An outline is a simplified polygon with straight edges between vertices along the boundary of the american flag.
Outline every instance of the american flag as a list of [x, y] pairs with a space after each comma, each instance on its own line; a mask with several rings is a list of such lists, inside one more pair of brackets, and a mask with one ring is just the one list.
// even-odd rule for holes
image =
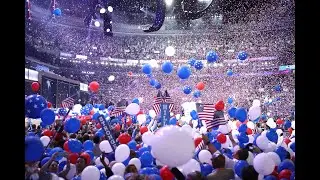
[[215, 111], [214, 105], [212, 104], [204, 104], [196, 103], [199, 120], [204, 121], [205, 121], [206, 125], [206, 126], [208, 130], [214, 127], [216, 127], [220, 125], [224, 125], [227, 124], [227, 120], [224, 117], [224, 115], [222, 111]]
[[157, 115], [160, 113], [160, 105], [163, 101], [163, 97], [160, 90], [159, 92], [158, 90], [158, 93], [156, 97], [155, 98], [155, 104], [154, 102], [152, 109], [153, 107], [153, 109]]
[[174, 107], [174, 103], [170, 96], [169, 95], [167, 91], [168, 90], [165, 90], [164, 101], [164, 102], [169, 104], [169, 110], [171, 113]]
[[68, 108], [73, 106], [74, 104], [75, 99], [71, 98], [73, 97], [69, 97], [65, 99], [62, 101], [62, 107], [64, 108]]
[[198, 145], [195, 150], [195, 155], [196, 155], [202, 150], [206, 148], [206, 146], [203, 140], [198, 144]]
[[110, 116], [113, 117], [111, 116], [117, 117], [122, 116], [122, 115], [126, 108], [125, 106], [120, 106], [122, 107], [115, 107], [115, 109], [111, 112]]

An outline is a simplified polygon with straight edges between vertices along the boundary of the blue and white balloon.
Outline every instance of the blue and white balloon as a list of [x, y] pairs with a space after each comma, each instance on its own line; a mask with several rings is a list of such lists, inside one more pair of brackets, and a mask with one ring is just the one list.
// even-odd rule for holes
[[247, 59], [248, 55], [245, 51], [240, 51], [238, 54], [238, 59], [242, 61]]
[[212, 63], [217, 61], [219, 57], [218, 56], [216, 52], [211, 50], [211, 51], [208, 52], [206, 56], [206, 58], [208, 62], [208, 63]]
[[192, 92], [192, 88], [189, 86], [184, 86], [183, 88], [183, 92], [186, 94], [190, 94]]
[[195, 62], [194, 66], [197, 70], [201, 70], [202, 69], [204, 65], [203, 65], [202, 61], [199, 60]]
[[29, 95], [25, 100], [25, 111], [26, 117], [35, 119], [40, 118], [40, 114], [42, 110], [47, 108], [47, 103], [46, 99], [42, 96], [38, 95]]

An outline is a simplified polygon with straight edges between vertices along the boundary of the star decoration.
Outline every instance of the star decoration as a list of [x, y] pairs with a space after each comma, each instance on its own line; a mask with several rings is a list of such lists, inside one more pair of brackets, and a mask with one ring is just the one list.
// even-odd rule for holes
[[35, 103], [34, 108], [38, 108], [37, 103], [36, 105]]

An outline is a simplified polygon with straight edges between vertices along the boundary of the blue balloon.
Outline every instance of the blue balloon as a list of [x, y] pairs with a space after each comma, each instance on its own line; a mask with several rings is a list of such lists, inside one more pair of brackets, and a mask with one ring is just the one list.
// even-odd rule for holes
[[188, 79], [191, 74], [191, 69], [186, 65], [181, 66], [178, 70], [177, 73], [177, 74], [180, 79]]
[[143, 73], [147, 75], [152, 73], [152, 68], [150, 64], [145, 64], [144, 66], [143, 64], [142, 71]]
[[151, 165], [153, 161], [153, 158], [150, 152], [148, 151], [144, 152], [143, 152], [141, 156], [139, 158], [141, 162], [142, 166], [144, 166]]
[[167, 74], [170, 74], [171, 73], [173, 69], [173, 64], [169, 61], [167, 61], [163, 63], [161, 69], [162, 67], [162, 71]]
[[135, 103], [139, 105], [139, 99], [138, 98], [134, 98], [132, 101], [132, 103]]
[[98, 180], [107, 180], [107, 176], [105, 175], [106, 174], [100, 171], [100, 179]]
[[285, 160], [288, 152], [286, 151], [284, 147], [280, 146], [278, 147], [277, 147], [275, 151], [279, 156], [281, 160], [281, 161]]
[[199, 98], [201, 96], [201, 92], [199, 90], [195, 90], [193, 94], [194, 99], [195, 98]]
[[[56, 147], [52, 149], [51, 150], [49, 153], [50, 158], [54, 153], [59, 152], [64, 152], [64, 150], [63, 149], [59, 147]], [[63, 156], [59, 156], [61, 155], [57, 156], [58, 157], [54, 160], [59, 161], [63, 158]]]
[[219, 57], [218, 56], [216, 52], [211, 50], [211, 51], [208, 52], [206, 56], [206, 58], [208, 62], [208, 63], [212, 63], [217, 61]]
[[227, 104], [232, 104], [233, 102], [233, 100], [230, 96], [227, 101], [229, 103]]
[[295, 142], [293, 142], [294, 143], [291, 143], [290, 147], [294, 153], [295, 151]]
[[93, 104], [95, 105], [92, 107], [97, 108], [100, 106], [98, 104]]
[[190, 66], [194, 66], [194, 65], [196, 61], [196, 59], [192, 58], [191, 57], [188, 61], [188, 63]]
[[84, 150], [88, 150], [92, 151], [94, 147], [94, 143], [90, 140], [86, 140], [83, 144]]
[[52, 158], [49, 157], [46, 157], [42, 159], [40, 163], [40, 165], [41, 167]]
[[103, 132], [99, 132], [99, 131], [95, 133], [95, 136], [97, 136], [101, 138], [104, 134]]
[[44, 97], [39, 95], [35, 95], [37, 94], [33, 95], [29, 95], [25, 100], [25, 113], [26, 117], [35, 119], [40, 118], [40, 114], [42, 110], [47, 108], [47, 103]]
[[198, 113], [194, 110], [193, 109], [190, 113], [190, 117], [191, 116], [193, 120], [197, 120], [198, 118]]
[[228, 111], [228, 116], [229, 114], [230, 118], [235, 118], [236, 111], [237, 109], [235, 107], [231, 107]]
[[277, 178], [276, 177], [272, 175], [267, 175], [269, 176], [265, 176], [264, 179], [265, 180], [277, 180]]
[[247, 125], [245, 124], [241, 124], [238, 129], [239, 132], [241, 132], [245, 133], [247, 129]]
[[81, 115], [89, 115], [90, 113], [90, 112], [89, 108], [85, 106], [86, 107], [82, 107], [80, 111]]
[[248, 167], [249, 165], [247, 161], [243, 160], [240, 160], [236, 162], [234, 168], [236, 174], [241, 178], [242, 178], [242, 170], [244, 167]]
[[145, 167], [139, 170], [139, 174], [145, 175], [149, 175], [153, 174], [153, 171], [151, 167]]
[[245, 109], [243, 108], [238, 108], [235, 113], [235, 118], [239, 120], [240, 122], [244, 122], [247, 118], [247, 113]]
[[147, 74], [147, 75], [148, 78], [152, 78], [153, 77], [152, 74]]
[[66, 164], [67, 164], [67, 161], [63, 161], [59, 163], [58, 166], [58, 172], [61, 172]]
[[212, 141], [211, 142], [217, 150], [220, 150], [221, 148], [221, 143], [219, 143], [216, 139]]
[[149, 178], [155, 180], [162, 180], [161, 176], [160, 176], [156, 174], [153, 174], [149, 175]]
[[267, 118], [268, 117], [264, 114], [262, 114], [261, 117], [262, 120], [266, 120]]
[[58, 115], [62, 116], [66, 116], [67, 114], [67, 110], [64, 108], [59, 108], [58, 113]]
[[111, 111], [115, 109], [115, 107], [111, 105], [108, 107], [108, 111]]
[[192, 88], [189, 86], [184, 86], [183, 88], [183, 92], [186, 94], [190, 94], [192, 92]]
[[238, 144], [240, 148], [245, 148], [245, 147], [244, 143], [241, 143], [240, 140]]
[[209, 175], [211, 172], [212, 174], [213, 168], [211, 165], [207, 164], [201, 164], [201, 174], [205, 176]]
[[37, 135], [33, 132], [29, 132], [28, 131], [27, 136], [34, 136]]
[[161, 88], [161, 84], [158, 82], [156, 82], [155, 87], [156, 89], [160, 89]]
[[93, 151], [89, 150], [84, 151], [91, 156], [90, 157], [91, 161], [95, 160], [94, 159], [94, 155]]
[[56, 8], [53, 10], [53, 14], [57, 16], [61, 16], [62, 12], [60, 8]]
[[106, 109], [104, 104], [100, 104], [99, 106], [99, 110], [105, 110]]
[[54, 122], [55, 118], [55, 114], [53, 110], [46, 108], [42, 110], [40, 114], [40, 115], [42, 122], [43, 122], [47, 125], [51, 125]]
[[284, 122], [284, 128], [287, 129], [291, 127], [291, 121], [287, 120]]
[[274, 88], [274, 89], [276, 92], [280, 92], [282, 89], [280, 85], [276, 85]]
[[69, 133], [73, 133], [77, 132], [80, 128], [81, 124], [80, 126], [80, 120], [79, 120], [76, 118], [71, 118], [67, 120], [65, 124], [65, 130]]
[[82, 144], [79, 140], [75, 139], [70, 139], [68, 140], [68, 144], [69, 150], [73, 153], [80, 153], [82, 149]]
[[93, 105], [91, 104], [86, 104], [85, 107], [89, 109], [91, 111], [93, 109]]
[[107, 154], [107, 158], [109, 161], [110, 162], [111, 162], [115, 160], [115, 156], [114, 152], [109, 153]]
[[240, 51], [238, 54], [238, 58], [239, 60], [243, 60], [247, 59], [248, 55], [245, 51]]
[[132, 140], [127, 144], [130, 149], [132, 150], [136, 150], [137, 149], [136, 145], [137, 147], [137, 143], [133, 140]]
[[154, 87], [157, 81], [158, 80], [153, 79], [150, 79], [149, 84]]
[[74, 177], [70, 180], [81, 180], [81, 176], [79, 175]]
[[199, 60], [195, 62], [194, 66], [197, 70], [201, 70], [202, 69], [204, 65], [203, 65], [202, 61]]
[[278, 172], [280, 173], [282, 170], [287, 169], [291, 171], [294, 171], [295, 170], [295, 166], [293, 162], [291, 160], [287, 159], [283, 160], [278, 166]]
[[278, 137], [277, 133], [273, 130], [269, 130], [266, 134], [266, 138], [267, 137], [269, 141], [276, 143], [278, 142]]
[[100, 170], [104, 168], [104, 166], [102, 165], [95, 165], [95, 167], [96, 167]]
[[145, 147], [141, 147], [139, 150], [138, 155], [139, 153], [139, 158], [144, 152], [148, 152], [151, 150], [149, 148]]
[[238, 138], [239, 142], [244, 143], [248, 143], [249, 142], [249, 138], [246, 134], [245, 132], [241, 132], [238, 136]]
[[98, 118], [100, 115], [97, 111], [94, 115], [93, 113], [92, 119], [94, 120], [98, 120]]
[[233, 74], [233, 72], [230, 68], [227, 72], [227, 76], [232, 76]]
[[169, 121], [169, 125], [176, 125], [177, 121], [177, 119], [173, 117], [173, 119], [172, 117]]

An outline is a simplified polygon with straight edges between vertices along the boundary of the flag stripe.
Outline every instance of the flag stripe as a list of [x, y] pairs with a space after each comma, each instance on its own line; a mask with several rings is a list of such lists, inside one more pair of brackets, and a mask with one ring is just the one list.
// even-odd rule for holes
[[213, 104], [204, 104], [203, 106], [203, 110], [202, 112], [198, 112], [198, 116], [201, 121], [205, 121], [208, 130], [209, 129], [210, 129], [217, 126], [226, 124], [227, 122], [224, 117], [214, 118], [214, 115], [215, 109]]
[[71, 97], [69, 97], [65, 99], [62, 101], [62, 107], [65, 108], [69, 108], [69, 107], [74, 105], [74, 101], [76, 101]]
[[125, 110], [126, 107], [115, 107], [115, 109], [111, 112], [110, 116], [118, 117], [122, 115]]

